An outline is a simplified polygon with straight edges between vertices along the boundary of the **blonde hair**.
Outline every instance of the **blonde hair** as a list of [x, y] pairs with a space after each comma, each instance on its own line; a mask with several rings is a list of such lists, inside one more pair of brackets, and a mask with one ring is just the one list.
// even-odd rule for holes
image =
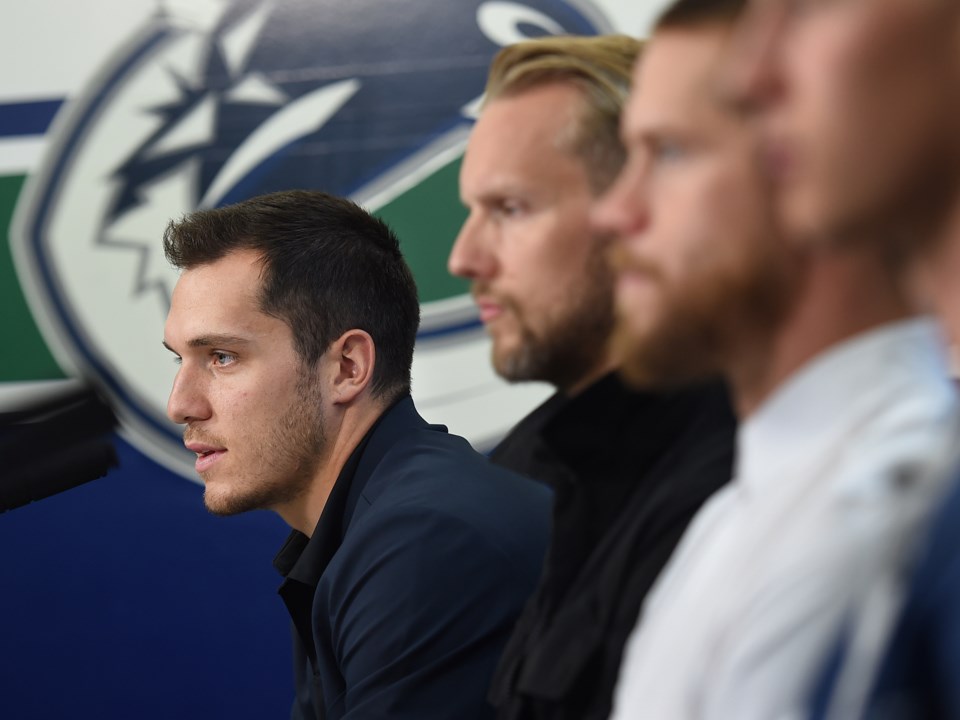
[[623, 165], [625, 152], [619, 137], [620, 117], [629, 92], [632, 69], [643, 47], [642, 41], [623, 35], [604, 35], [600, 36], [553, 36], [524, 41], [504, 48], [495, 56], [490, 69], [485, 92], [485, 104], [502, 97], [518, 94], [531, 88], [555, 82], [568, 82], [582, 90], [584, 100], [579, 125], [573, 134], [573, 150], [584, 160], [594, 188], [599, 192], [610, 184]]

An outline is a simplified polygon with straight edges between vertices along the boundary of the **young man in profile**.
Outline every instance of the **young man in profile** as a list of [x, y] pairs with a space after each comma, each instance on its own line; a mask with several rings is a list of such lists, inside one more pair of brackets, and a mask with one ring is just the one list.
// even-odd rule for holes
[[205, 505], [216, 514], [228, 515], [256, 509], [273, 509], [294, 529], [275, 563], [285, 578], [279, 590], [293, 621], [297, 697], [293, 718], [488, 718], [494, 713], [485, 700], [490, 678], [507, 637], [539, 574], [548, 530], [549, 494], [538, 486], [490, 464], [463, 440], [419, 418], [410, 396], [410, 370], [419, 317], [416, 287], [392, 231], [353, 203], [318, 192], [292, 191], [258, 197], [226, 208], [199, 211], [169, 226], [163, 239], [167, 258], [182, 271], [174, 291], [163, 340], [180, 365], [168, 403], [169, 418], [185, 426], [184, 443], [197, 456], [196, 467], [205, 484]]
[[893, 564], [902, 544], [913, 541], [922, 517], [943, 486], [929, 464], [952, 441], [946, 427], [958, 413], [936, 327], [918, 314], [884, 245], [848, 236], [845, 243], [798, 245], [780, 231], [769, 196], [769, 184], [756, 163], [756, 136], [743, 116], [716, 89], [717, 75], [744, 3], [736, 0], [679, 0], [660, 19], [639, 66], [622, 128], [629, 156], [622, 174], [594, 213], [598, 229], [616, 234], [617, 300], [626, 371], [639, 383], [672, 383], [719, 371], [729, 379], [740, 421], [735, 479], [703, 506], [648, 599], [625, 657], [617, 692], [615, 718], [762, 720], [802, 716], [810, 686], [842, 620], [862, 604], [866, 589]]
[[449, 258], [451, 272], [468, 279], [493, 345], [493, 365], [508, 382], [545, 381], [556, 387], [556, 394], [520, 422], [492, 454], [493, 461], [550, 484], [555, 490], [552, 538], [545, 573], [504, 654], [490, 694], [501, 720], [602, 720], [608, 717], [623, 648], [643, 599], [699, 504], [729, 479], [733, 450], [734, 421], [725, 389], [718, 380], [667, 392], [630, 391], [616, 374], [621, 358], [609, 345], [613, 321], [613, 285], [606, 259], [608, 237], [589, 228], [589, 208], [622, 166], [624, 154], [617, 127], [641, 42], [622, 36], [544, 38], [520, 43], [502, 50], [491, 65], [484, 106], [469, 141], [460, 176], [461, 195], [470, 212]]

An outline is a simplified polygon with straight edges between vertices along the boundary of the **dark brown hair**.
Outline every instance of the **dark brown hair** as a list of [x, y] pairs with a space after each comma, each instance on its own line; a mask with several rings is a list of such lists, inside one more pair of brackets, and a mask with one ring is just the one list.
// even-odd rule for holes
[[314, 364], [337, 338], [352, 328], [369, 332], [376, 346], [376, 361], [371, 386], [373, 394], [390, 400], [409, 391], [412, 357], [420, 316], [416, 285], [393, 230], [353, 202], [321, 191], [280, 191], [217, 209], [199, 210], [167, 225], [163, 240], [166, 257], [176, 267], [183, 270], [211, 263], [234, 251], [248, 249], [260, 253], [263, 264], [259, 306], [266, 313], [285, 321], [291, 329], [298, 353], [306, 366]]

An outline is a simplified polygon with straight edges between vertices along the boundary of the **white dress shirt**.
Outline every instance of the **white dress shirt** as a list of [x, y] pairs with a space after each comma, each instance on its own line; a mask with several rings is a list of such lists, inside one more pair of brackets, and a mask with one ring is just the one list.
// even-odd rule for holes
[[957, 433], [957, 402], [948, 375], [945, 348], [933, 322], [912, 320], [884, 326], [851, 339], [816, 357], [787, 380], [739, 429], [735, 480], [707, 503], [694, 520], [647, 601], [625, 652], [615, 699], [614, 720], [782, 720], [802, 717], [810, 687], [845, 618], [856, 612], [879, 578], [904, 561], [925, 517], [939, 497], [948, 478], [940, 466]]

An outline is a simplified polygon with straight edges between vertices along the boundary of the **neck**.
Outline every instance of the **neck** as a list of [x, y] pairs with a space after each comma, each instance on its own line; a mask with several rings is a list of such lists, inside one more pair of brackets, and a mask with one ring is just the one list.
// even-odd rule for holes
[[818, 249], [803, 260], [802, 276], [791, 311], [775, 329], [737, 347], [737, 356], [728, 371], [738, 415], [743, 419], [752, 415], [771, 394], [805, 364], [828, 349], [862, 332], [912, 316], [916, 311], [897, 278], [883, 258], [861, 247], [841, 249]]
[[292, 500], [274, 509], [290, 527], [310, 537], [316, 527], [335, 484], [348, 459], [370, 429], [387, 408], [381, 402], [366, 398], [364, 400], [348, 406], [334, 406], [332, 410], [334, 417], [324, 419], [328, 445], [306, 490]]
[[575, 382], [566, 387], [558, 388], [566, 395], [570, 397], [575, 397], [584, 391], [598, 381], [603, 377], [617, 369], [618, 363], [611, 357], [611, 353], [607, 352], [591, 369], [589, 372], [585, 373]]

